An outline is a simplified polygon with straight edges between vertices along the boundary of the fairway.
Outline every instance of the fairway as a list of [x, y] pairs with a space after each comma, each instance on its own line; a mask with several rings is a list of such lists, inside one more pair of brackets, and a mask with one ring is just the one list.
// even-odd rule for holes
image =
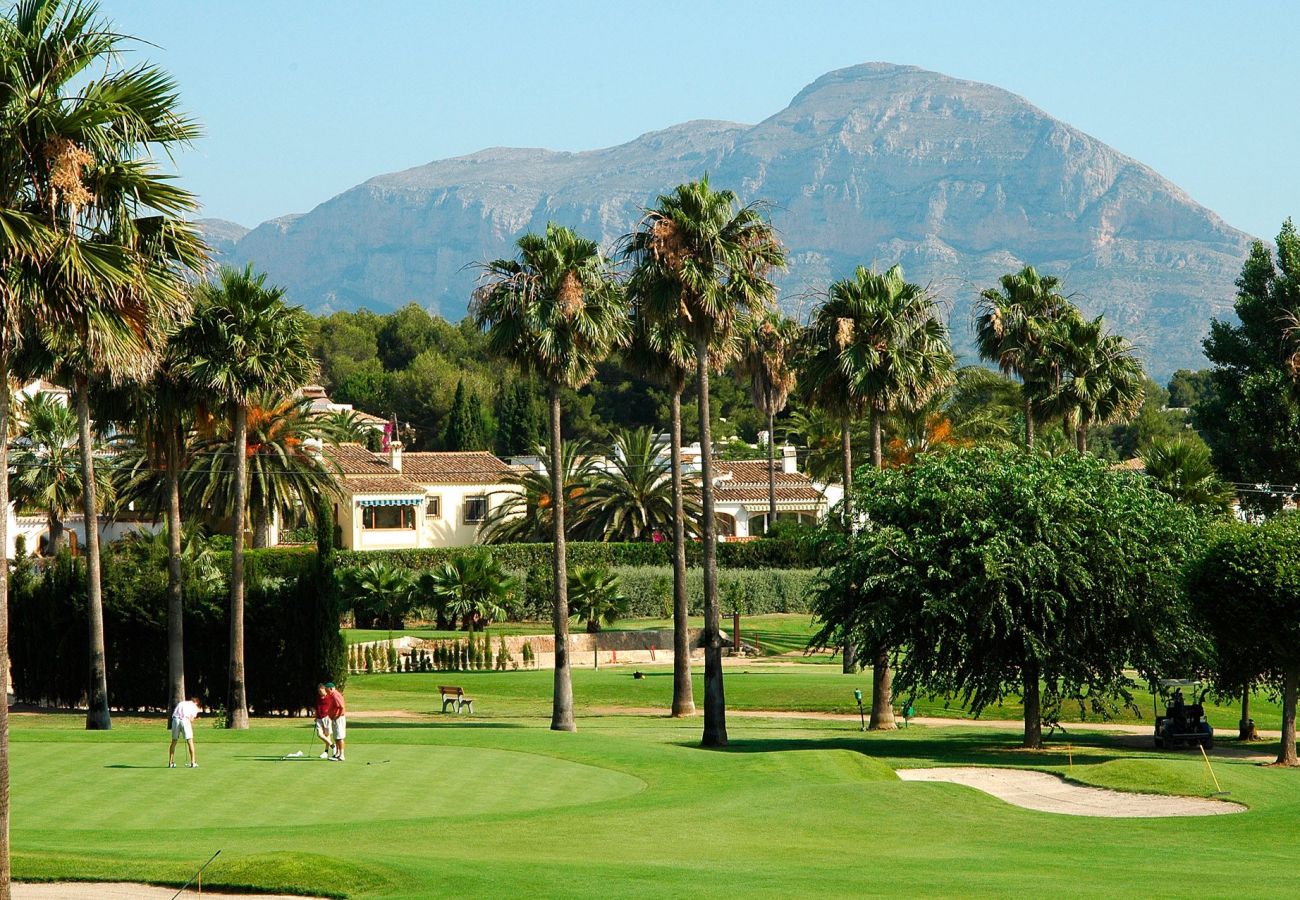
[[[1016, 733], [967, 726], [864, 735], [854, 722], [807, 719], [732, 718], [730, 748], [722, 753], [698, 749], [701, 721], [591, 711], [624, 700], [659, 699], [660, 685], [644, 699], [626, 670], [574, 673], [580, 716], [576, 735], [548, 731], [549, 672], [465, 676], [483, 713], [470, 718], [432, 712], [429, 676], [356, 676], [347, 689], [356, 717], [350, 728], [348, 763], [280, 757], [307, 748], [311, 729], [304, 720], [256, 720], [248, 733], [231, 733], [204, 722], [197, 731], [201, 769], [165, 769], [166, 735], [157, 720], [119, 718], [112, 733], [86, 733], [75, 715], [16, 715], [13, 739], [15, 876], [24, 879], [104, 879], [181, 883], [217, 848], [223, 853], [205, 877], [205, 885], [367, 898], [491, 895], [566, 897], [743, 895], [769, 897], [849, 895], [1003, 896], [1018, 892], [1100, 897], [1158, 876], [1170, 859], [1196, 859], [1200, 896], [1236, 894], [1243, 871], [1257, 884], [1284, 884], [1300, 861], [1291, 836], [1300, 810], [1300, 773], [1263, 767], [1228, 746], [1212, 763], [1228, 799], [1248, 808], [1238, 815], [1178, 818], [1093, 819], [1027, 810], [960, 784], [902, 782], [895, 770], [959, 765], [1033, 768], [1097, 787], [1206, 798], [1214, 789], [1201, 758], [1127, 746], [1117, 736], [1077, 733], [1041, 752], [1021, 751]], [[756, 688], [729, 674], [737, 696], [789, 704], [789, 676], [753, 676]], [[859, 678], [824, 684], [818, 667], [801, 667], [806, 695], [840, 694]]]

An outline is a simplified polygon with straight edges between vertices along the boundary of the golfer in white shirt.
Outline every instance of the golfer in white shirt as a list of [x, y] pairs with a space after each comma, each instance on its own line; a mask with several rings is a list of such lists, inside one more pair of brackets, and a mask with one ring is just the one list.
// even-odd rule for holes
[[183, 738], [188, 746], [189, 760], [188, 766], [193, 769], [198, 767], [193, 736], [193, 723], [200, 713], [197, 697], [187, 700], [180, 701], [173, 711], [170, 719], [171, 739], [168, 764], [169, 768], [175, 768], [174, 755], [177, 742]]

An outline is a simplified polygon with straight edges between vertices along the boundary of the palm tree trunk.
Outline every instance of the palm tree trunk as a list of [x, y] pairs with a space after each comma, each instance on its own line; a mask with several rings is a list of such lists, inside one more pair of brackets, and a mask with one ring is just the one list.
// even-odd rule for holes
[[553, 608], [552, 612], [555, 647], [552, 730], [576, 732], [573, 708], [573, 695], [568, 651], [569, 617], [567, 582], [567, 550], [565, 528], [564, 464], [562, 454], [561, 411], [559, 387], [552, 385], [550, 391], [550, 441], [551, 453], [550, 468], [553, 504]]
[[177, 428], [168, 428], [166, 442], [167, 513], [168, 545], [168, 656], [170, 709], [185, 698], [183, 618], [182, 528], [180, 498], [180, 440]]
[[248, 729], [249, 722], [245, 677], [244, 607], [245, 549], [244, 525], [247, 485], [247, 408], [241, 404], [236, 406], [234, 414], [234, 431], [235, 479], [232, 515], [232, 544], [230, 596], [230, 664], [229, 668], [228, 727], [234, 729]]
[[671, 400], [671, 477], [673, 512], [673, 567], [674, 589], [673, 621], [674, 633], [674, 674], [671, 714], [674, 718], [695, 715], [691, 672], [686, 561], [686, 533], [684, 513], [681, 453], [682, 439], [681, 404], [683, 386], [676, 385]]
[[702, 745], [708, 747], [722, 747], [728, 744], [725, 716], [725, 699], [722, 665], [722, 648], [716, 562], [716, 525], [712, 478], [713, 463], [712, 458], [709, 385], [709, 355], [707, 341], [696, 340], [699, 426], [700, 432], [703, 521], [702, 525], [704, 601], [705, 697]]
[[1035, 435], [1035, 431], [1032, 404], [1032, 400], [1026, 395], [1024, 402], [1025, 412], [1025, 430], [1026, 449], [1031, 452], [1034, 447]]
[[[873, 698], [869, 726], [869, 730], [895, 730], [896, 726], [892, 703], [892, 675], [889, 662], [889, 651], [887, 647], [879, 647], [876, 652], [873, 662]], [[873, 408], [871, 414], [872, 450], [873, 466], [878, 469], [883, 468], [882, 423], [883, 413]]]
[[91, 433], [88, 388], [88, 377], [79, 374], [76, 378], [76, 399], [81, 465], [87, 586], [89, 638], [89, 680], [87, 694], [88, 705], [86, 723], [87, 730], [109, 730], [112, 724], [108, 698], [98, 524], [93, 455], [93, 437]]
[[[9, 739], [8, 704], [10, 662], [9, 658], [8, 563], [9, 478], [0, 476], [0, 900], [9, 900], [11, 878], [9, 828], [10, 816]], [[0, 472], [8, 473], [8, 435], [10, 402], [9, 379], [10, 371], [8, 358], [0, 357]]]
[[1075, 431], [1076, 447], [1079, 453], [1083, 454], [1087, 452], [1087, 425], [1081, 422], [1077, 427]]
[[1040, 692], [1040, 670], [1037, 660], [1025, 662], [1022, 673], [1024, 685], [1023, 701], [1024, 711], [1024, 730], [1023, 747], [1027, 749], [1042, 749], [1042, 738]]
[[[849, 417], [845, 415], [841, 423], [841, 433], [844, 494], [842, 503], [844, 528], [848, 534], [852, 535], [852, 503], [850, 490], [852, 482], [852, 462], [851, 425]], [[852, 642], [847, 641], [841, 646], [842, 674], [857, 674], [856, 649]]]
[[768, 432], [768, 465], [769, 509], [765, 533], [770, 533], [777, 515], [775, 467], [774, 426], [774, 413], [769, 411], [767, 416]]
[[1284, 673], [1281, 740], [1276, 765], [1294, 766], [1299, 765], [1296, 742], [1297, 685], [1300, 680], [1300, 668], [1291, 665]]
[[46, 556], [55, 556], [65, 543], [66, 536], [63, 521], [56, 510], [52, 506], [47, 513], [47, 536]]
[[268, 510], [260, 507], [254, 511], [253, 549], [263, 549], [270, 546], [270, 516]]

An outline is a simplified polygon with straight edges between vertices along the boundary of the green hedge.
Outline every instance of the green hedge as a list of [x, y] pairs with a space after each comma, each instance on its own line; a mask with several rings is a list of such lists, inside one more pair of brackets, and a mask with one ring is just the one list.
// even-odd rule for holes
[[[423, 570], [437, 567], [450, 558], [461, 555], [472, 549], [487, 549], [506, 568], [513, 571], [526, 571], [537, 566], [550, 564], [552, 546], [548, 543], [525, 543], [465, 547], [388, 550], [338, 551], [337, 556], [339, 566], [359, 565], [372, 562], [414, 570]], [[811, 569], [819, 567], [815, 552], [807, 543], [793, 540], [757, 540], [744, 542], [725, 542], [718, 545], [718, 564], [721, 569]], [[671, 565], [671, 544], [646, 542], [632, 543], [571, 542], [567, 545], [569, 565], [595, 565], [613, 567]], [[687, 543], [688, 566], [697, 567], [701, 564], [701, 544]], [[305, 551], [283, 549], [259, 552], [266, 553], [297, 553]]]
[[[247, 685], [250, 708], [261, 714], [297, 712], [312, 705], [318, 680], [344, 681], [346, 669], [332, 574], [316, 572], [314, 551], [303, 552], [250, 552], [245, 607]], [[69, 706], [84, 703], [88, 654], [84, 564], [63, 554], [38, 571], [29, 557], [15, 562], [10, 594], [10, 642], [16, 698], [24, 702]], [[164, 710], [168, 704], [165, 559], [157, 543], [126, 541], [109, 547], [103, 558], [104, 621], [110, 704], [120, 710]], [[185, 653], [187, 693], [198, 695], [206, 708], [224, 707], [228, 688], [229, 638], [226, 579], [190, 575], [185, 586]], [[218, 572], [227, 570], [229, 554], [217, 554]]]

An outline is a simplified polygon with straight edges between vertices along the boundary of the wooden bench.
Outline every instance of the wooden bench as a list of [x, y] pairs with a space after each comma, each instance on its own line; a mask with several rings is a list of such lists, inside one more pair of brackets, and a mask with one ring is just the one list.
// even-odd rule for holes
[[466, 696], [463, 688], [456, 686], [439, 686], [442, 702], [442, 712], [447, 712], [449, 704], [453, 704], [456, 712], [459, 715], [463, 708], [468, 708], [469, 713], [472, 714], [472, 698]]

